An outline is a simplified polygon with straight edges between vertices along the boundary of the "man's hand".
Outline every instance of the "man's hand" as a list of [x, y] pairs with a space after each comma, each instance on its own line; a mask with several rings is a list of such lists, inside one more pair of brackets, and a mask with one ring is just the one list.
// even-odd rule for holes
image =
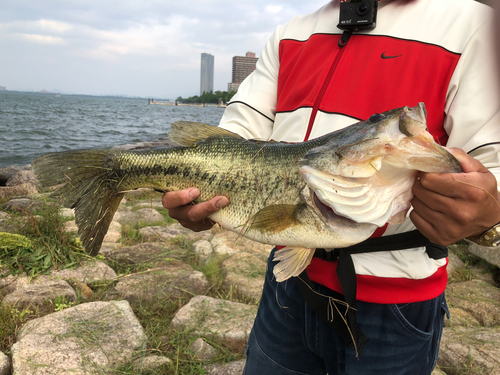
[[218, 211], [229, 204], [228, 198], [222, 196], [218, 196], [213, 198], [208, 201], [196, 204], [191, 203], [200, 195], [200, 191], [196, 188], [189, 188], [183, 190], [167, 192], [163, 195], [162, 202], [163, 206], [169, 210], [169, 216], [174, 219], [178, 220], [181, 225], [196, 232], [210, 229], [215, 223], [207, 217], [211, 214]]
[[419, 178], [413, 186], [414, 197], [412, 203], [414, 209], [409, 216], [419, 231], [433, 242], [445, 246], [472, 235], [478, 235], [500, 222], [500, 213], [499, 194], [497, 190], [497, 182], [493, 174], [478, 161], [459, 149], [451, 149], [452, 154], [460, 161], [463, 172], [451, 174], [419, 173]]

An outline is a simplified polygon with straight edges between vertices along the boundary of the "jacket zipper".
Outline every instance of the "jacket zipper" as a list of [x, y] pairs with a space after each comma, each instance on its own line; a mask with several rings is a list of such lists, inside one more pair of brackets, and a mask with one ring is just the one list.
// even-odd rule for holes
[[304, 141], [308, 141], [310, 136], [315, 119], [321, 102], [328, 87], [334, 73], [344, 52], [344, 48], [346, 45], [352, 34], [352, 31], [344, 31], [338, 43], [339, 47], [339, 51], [332, 64], [319, 94], [314, 104], [313, 108], [308, 125]]

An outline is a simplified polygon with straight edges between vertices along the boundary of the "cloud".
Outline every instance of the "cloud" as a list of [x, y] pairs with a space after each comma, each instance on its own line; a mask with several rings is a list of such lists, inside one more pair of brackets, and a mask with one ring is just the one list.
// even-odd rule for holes
[[34, 43], [50, 45], [64, 45], [65, 43], [64, 39], [60, 37], [49, 36], [45, 35], [29, 34], [18, 33], [14, 33], [13, 36], [31, 43]]
[[311, 0], [306, 2], [297, 0], [282, 1], [242, 0], [192, 0], [188, 2], [176, 0], [150, 0], [146, 1], [126, 0], [36, 0], [3, 0], [0, 15], [0, 84], [9, 88], [40, 90], [41, 86], [57, 88], [63, 91], [90, 94], [114, 93], [121, 94], [163, 97], [187, 96], [197, 94], [199, 89], [200, 53], [205, 52], [215, 55], [215, 90], [226, 90], [231, 77], [231, 60], [234, 55], [243, 55], [249, 50], [259, 55], [265, 43], [276, 27], [299, 14], [306, 14], [324, 5], [327, 1]]

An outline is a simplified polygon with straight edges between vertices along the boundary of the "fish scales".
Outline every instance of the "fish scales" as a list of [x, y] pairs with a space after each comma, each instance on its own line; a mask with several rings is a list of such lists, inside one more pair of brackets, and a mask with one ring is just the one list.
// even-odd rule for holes
[[404, 220], [412, 199], [411, 188], [418, 171], [444, 173], [461, 171], [458, 161], [442, 147], [436, 144], [426, 129], [424, 104], [412, 108], [405, 107], [374, 115], [367, 120], [307, 142], [293, 144], [248, 140], [226, 130], [203, 124], [187, 122], [175, 122], [169, 135], [179, 146], [147, 151], [99, 150], [79, 150], [45, 155], [33, 161], [33, 168], [42, 186], [62, 185], [51, 195], [65, 206], [75, 208], [76, 221], [83, 246], [91, 254], [96, 255], [124, 193], [132, 189], [144, 187], [169, 192], [196, 186], [200, 191], [199, 203], [224, 194], [231, 204], [209, 217], [224, 228], [256, 241], [286, 247], [276, 253], [277, 265], [274, 272], [279, 282], [299, 274], [309, 263], [315, 248], [331, 249], [349, 246], [363, 241], [388, 221], [399, 223]]

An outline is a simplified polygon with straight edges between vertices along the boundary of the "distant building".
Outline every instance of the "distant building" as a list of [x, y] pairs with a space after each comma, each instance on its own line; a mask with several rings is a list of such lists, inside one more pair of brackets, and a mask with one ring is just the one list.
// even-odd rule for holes
[[247, 52], [245, 56], [233, 56], [232, 75], [232, 82], [228, 84], [228, 91], [236, 91], [245, 78], [249, 75], [255, 70], [258, 59], [253, 52]]
[[205, 92], [213, 92], [214, 84], [214, 56], [210, 54], [206, 53], [201, 53], [201, 66], [200, 89], [200, 96]]
[[0, 86], [0, 91], [6, 91], [6, 87], [2, 86]]

